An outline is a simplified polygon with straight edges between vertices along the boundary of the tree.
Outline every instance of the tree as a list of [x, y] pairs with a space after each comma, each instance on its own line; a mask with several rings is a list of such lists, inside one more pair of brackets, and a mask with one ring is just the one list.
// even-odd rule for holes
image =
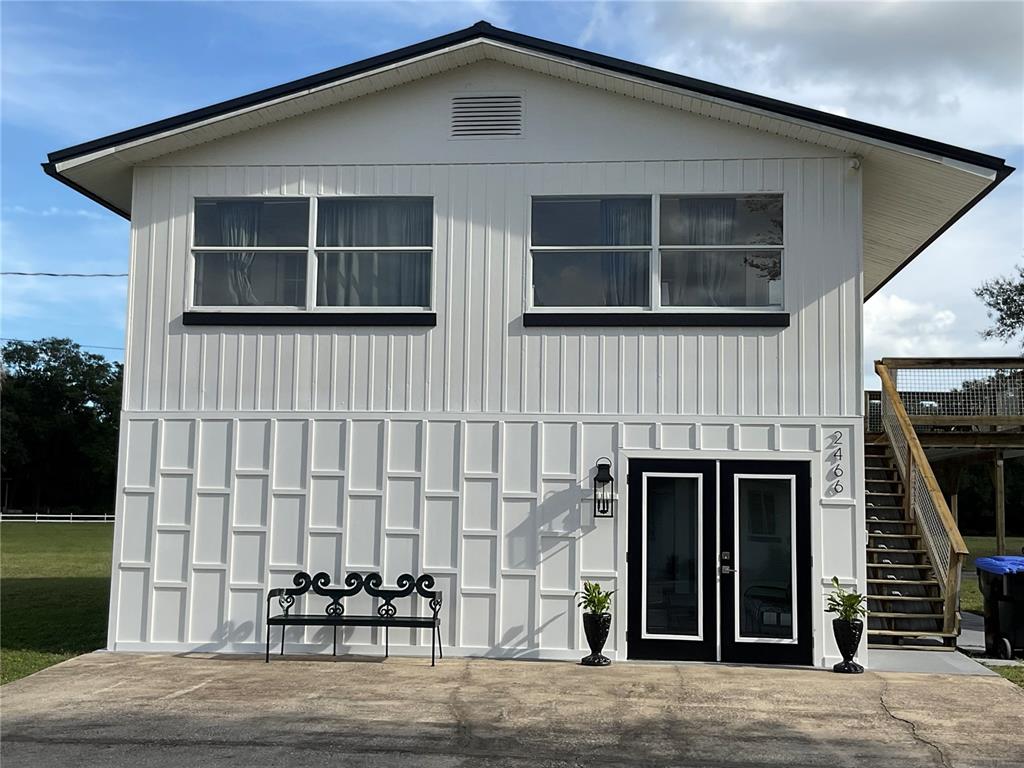
[[115, 492], [122, 377], [122, 365], [87, 352], [69, 339], [50, 338], [31, 342], [12, 341], [3, 345], [0, 373], [0, 426], [2, 433], [0, 452], [9, 506], [36, 510], [48, 507], [110, 510]]
[[1017, 335], [1022, 335], [1021, 344], [1024, 350], [1024, 263], [1016, 267], [1016, 277], [999, 277], [986, 281], [975, 290], [975, 294], [988, 308], [988, 316], [994, 322], [993, 326], [982, 332], [983, 338], [995, 338], [1005, 341], [1012, 341]]

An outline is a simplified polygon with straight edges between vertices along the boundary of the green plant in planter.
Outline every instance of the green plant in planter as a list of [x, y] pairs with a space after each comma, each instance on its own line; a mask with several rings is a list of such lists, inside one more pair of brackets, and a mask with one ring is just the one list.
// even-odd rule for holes
[[583, 608], [585, 613], [599, 615], [608, 613], [614, 591], [607, 591], [601, 588], [600, 584], [595, 582], [585, 581], [583, 585], [583, 590], [575, 593], [574, 597], [579, 597], [578, 607]]
[[584, 630], [591, 653], [580, 661], [583, 666], [606, 666], [611, 663], [609, 658], [603, 655], [603, 648], [609, 634], [612, 617], [609, 610], [614, 591], [605, 591], [598, 583], [585, 581], [582, 590], [575, 593], [574, 597], [579, 597], [578, 607], [583, 608], [583, 620]]
[[832, 667], [834, 672], [849, 674], [855, 674], [864, 672], [863, 666], [853, 661], [862, 636], [863, 624], [861, 617], [866, 616], [866, 596], [855, 591], [848, 591], [841, 586], [837, 577], [832, 578], [833, 592], [827, 597], [826, 612], [837, 614], [832, 623], [835, 639], [843, 660]]
[[840, 620], [851, 622], [866, 615], [866, 596], [855, 591], [848, 591], [841, 586], [838, 577], [833, 576], [832, 583], [834, 590], [828, 597], [826, 607], [826, 612], [835, 613]]

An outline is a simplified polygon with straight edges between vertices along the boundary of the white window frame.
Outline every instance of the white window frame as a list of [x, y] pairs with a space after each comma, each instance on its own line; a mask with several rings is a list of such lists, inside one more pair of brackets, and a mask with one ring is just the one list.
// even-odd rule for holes
[[[734, 642], [739, 643], [770, 644], [796, 644], [800, 641], [799, 632], [798, 576], [797, 567], [798, 552], [797, 533], [797, 490], [796, 475], [787, 473], [772, 474], [754, 473], [738, 473], [733, 476], [733, 565], [734, 569], [733, 582], [733, 612]], [[741, 576], [740, 529], [740, 482], [747, 479], [758, 480], [780, 480], [789, 482], [790, 490], [790, 524], [791, 558], [792, 609], [791, 632], [790, 637], [770, 638], [745, 636], [741, 634], [740, 614], [741, 610], [740, 587]]]
[[[390, 314], [399, 313], [429, 313], [434, 311], [435, 301], [437, 217], [434, 195], [397, 194], [350, 195], [265, 195], [235, 196], [227, 195], [191, 196], [188, 214], [188, 238], [189, 244], [185, 287], [186, 311], [265, 314], [326, 313]], [[195, 240], [195, 214], [197, 202], [214, 201], [262, 201], [267, 200], [279, 201], [292, 200], [307, 200], [309, 205], [307, 241], [305, 246], [269, 246], [247, 247], [243, 250], [278, 253], [291, 252], [306, 254], [305, 306], [255, 305], [203, 305], [195, 303], [195, 278], [196, 254], [202, 252], [235, 252], [241, 249], [236, 246], [197, 246]], [[368, 306], [316, 306], [316, 291], [318, 272], [317, 252], [361, 252], [425, 252], [430, 257], [430, 274], [428, 290], [429, 305], [425, 307], [400, 305]], [[431, 242], [430, 246], [348, 247], [316, 247], [318, 200], [355, 199], [383, 199], [387, 198], [412, 198], [429, 199], [431, 203]]]
[[[662, 245], [660, 241], [660, 210], [662, 197], [683, 198], [697, 198], [718, 197], [734, 198], [754, 196], [777, 197], [782, 200], [784, 223], [787, 215], [788, 206], [785, 191], [753, 191], [720, 193], [677, 193], [671, 192], [647, 194], [615, 193], [579, 193], [530, 195], [527, 201], [525, 291], [525, 312], [569, 314], [616, 313], [622, 314], [649, 313], [693, 314], [720, 313], [724, 314], [747, 313], [754, 315], [786, 311], [786, 253], [789, 227], [783, 224], [783, 245], [755, 246], [680, 246]], [[666, 251], [750, 250], [779, 251], [781, 261], [780, 280], [782, 287], [781, 303], [777, 305], [720, 307], [695, 305], [691, 306], [662, 305], [661, 300], [661, 252]], [[534, 303], [534, 286], [533, 259], [534, 253], [573, 252], [628, 252], [649, 251], [649, 302], [647, 306], [539, 306]], [[607, 198], [628, 198], [650, 198], [652, 219], [650, 246], [534, 246], [532, 242], [532, 218], [533, 202], [538, 199]]]
[[[704, 581], [704, 500], [703, 473], [644, 472], [642, 476], [643, 482], [641, 515], [642, 523], [641, 606], [641, 639], [648, 639], [703, 642], [704, 638], [704, 622], [705, 604]], [[692, 478], [697, 480], [697, 495], [696, 504], [697, 526], [696, 539], [697, 547], [697, 610], [698, 618], [696, 635], [657, 633], [649, 632], [647, 626], [647, 559], [648, 507], [647, 503], [649, 478], [667, 478]]]

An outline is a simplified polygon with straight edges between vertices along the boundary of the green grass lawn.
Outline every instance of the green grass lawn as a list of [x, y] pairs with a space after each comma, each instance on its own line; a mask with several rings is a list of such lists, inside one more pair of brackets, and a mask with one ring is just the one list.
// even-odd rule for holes
[[1013, 683], [1024, 689], [1024, 664], [1019, 664], [1015, 666], [994, 666], [989, 668]]
[[[961, 610], [983, 613], [983, 601], [978, 585], [977, 574], [974, 564], [974, 559], [978, 557], [995, 555], [995, 537], [965, 536], [965, 542], [969, 551], [969, 555], [962, 571]], [[1021, 548], [1024, 544], [1024, 537], [1007, 537], [1007, 554], [1021, 554]]]
[[0, 682], [7, 683], [69, 658], [104, 646], [106, 640], [113, 525], [98, 523], [16, 523], [0, 523]]

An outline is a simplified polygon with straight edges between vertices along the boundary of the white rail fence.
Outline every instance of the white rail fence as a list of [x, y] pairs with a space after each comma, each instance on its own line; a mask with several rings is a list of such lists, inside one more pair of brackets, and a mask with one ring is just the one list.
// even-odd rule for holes
[[26, 513], [6, 511], [0, 514], [0, 522], [24, 522], [47, 523], [114, 523], [114, 513], [89, 515], [79, 514], [35, 513]]

